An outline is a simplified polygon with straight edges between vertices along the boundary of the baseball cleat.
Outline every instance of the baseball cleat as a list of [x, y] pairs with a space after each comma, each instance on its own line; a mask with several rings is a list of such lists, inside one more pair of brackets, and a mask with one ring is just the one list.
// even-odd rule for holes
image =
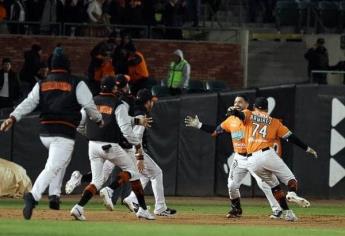
[[286, 196], [286, 199], [291, 202], [293, 202], [297, 204], [302, 207], [307, 208], [305, 207], [310, 207], [310, 202], [303, 198], [298, 196], [297, 195], [295, 192], [288, 192]]
[[274, 211], [270, 216], [270, 219], [281, 219], [283, 214], [283, 212], [279, 210]]
[[111, 199], [112, 197], [113, 191], [112, 189], [108, 187], [104, 187], [104, 188], [100, 190], [100, 196], [103, 200], [104, 205], [108, 210], [113, 211], [114, 208], [113, 203]]
[[234, 218], [241, 217], [242, 213], [242, 209], [240, 208], [236, 208], [232, 207], [232, 208], [228, 213], [226, 216], [228, 218]]
[[60, 197], [56, 195], [50, 195], [52, 196], [48, 196], [49, 202], [49, 208], [53, 210], [60, 210], [60, 206], [61, 200], [60, 202]]
[[294, 214], [292, 210], [286, 210], [285, 213], [284, 219], [287, 221], [297, 221], [298, 219], [295, 214]]
[[126, 198], [124, 199], [123, 200], [123, 204], [132, 212], [136, 212], [134, 213], [138, 212], [139, 206], [139, 205], [131, 201], [130, 199]]
[[31, 192], [27, 192], [26, 194], [25, 192], [23, 199], [24, 197], [24, 202], [23, 215], [26, 220], [30, 220], [31, 219], [33, 210], [38, 203], [34, 198]]
[[71, 216], [72, 216], [77, 220], [81, 221], [85, 221], [86, 219], [84, 215], [84, 211], [83, 207], [78, 205], [77, 203], [71, 210], [70, 212]]
[[77, 170], [72, 172], [71, 177], [67, 182], [65, 186], [65, 190], [66, 194], [71, 194], [75, 188], [79, 186], [81, 184], [82, 174]]
[[136, 214], [137, 217], [139, 218], [143, 218], [149, 220], [155, 220], [154, 214], [153, 216], [148, 210], [144, 210], [143, 208], [139, 207], [139, 209], [137, 213]]
[[154, 214], [158, 216], [170, 216], [175, 215], [177, 211], [175, 209], [167, 208], [165, 210], [158, 212], [159, 211], [154, 211]]

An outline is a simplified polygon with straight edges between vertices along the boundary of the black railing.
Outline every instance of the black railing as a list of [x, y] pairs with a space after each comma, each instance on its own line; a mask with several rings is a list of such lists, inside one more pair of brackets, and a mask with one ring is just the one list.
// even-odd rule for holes
[[143, 25], [126, 25], [75, 23], [49, 23], [33, 22], [3, 21], [0, 25], [0, 34], [44, 35], [56, 35], [78, 37], [106, 37], [113, 31], [119, 32], [123, 30], [129, 31], [133, 38], [156, 39], [189, 40], [205, 41], [240, 42], [240, 30], [237, 28], [225, 28], [203, 27], [169, 27], [162, 25], [153, 26]]

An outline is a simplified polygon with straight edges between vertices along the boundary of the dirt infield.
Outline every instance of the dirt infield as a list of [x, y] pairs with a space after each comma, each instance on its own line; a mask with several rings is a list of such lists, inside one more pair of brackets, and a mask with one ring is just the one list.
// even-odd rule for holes
[[[227, 219], [223, 214], [212, 214], [196, 212], [191, 211], [187, 212], [179, 211], [177, 215], [173, 217], [157, 217], [155, 224], [181, 224], [204, 225], [235, 225], [258, 226], [272, 226], [276, 227], [283, 226], [303, 227], [330, 228], [345, 228], [345, 215], [336, 216], [330, 215], [302, 215], [297, 222], [287, 222], [283, 220], [271, 220], [268, 215], [259, 214], [251, 215], [245, 215], [240, 218], [232, 219]], [[132, 223], [138, 220], [133, 213], [124, 211], [123, 205], [111, 212], [104, 210], [90, 210], [86, 208], [85, 215], [88, 221], [97, 222], [115, 222]], [[57, 220], [70, 221], [75, 220], [69, 215], [69, 210], [65, 209], [57, 211], [39, 208], [34, 210], [33, 219], [46, 220]], [[198, 198], [170, 197], [169, 200], [174, 202], [177, 204], [191, 201], [195, 203], [202, 202], [211, 202], [214, 204], [225, 204], [224, 198]], [[0, 208], [0, 219], [22, 219], [22, 209], [17, 206], [16, 208], [12, 207]], [[330, 204], [339, 205], [343, 205], [345, 201], [338, 201], [320, 200], [318, 201], [313, 201], [314, 205], [325, 206]], [[246, 199], [247, 204], [263, 203], [264, 199]], [[68, 202], [75, 201], [78, 197], [72, 197], [64, 197], [64, 200]], [[100, 199], [96, 197], [95, 201], [101, 203]], [[143, 223], [148, 221], [141, 220]]]
[[[245, 216], [235, 219], [228, 219], [221, 215], [207, 214], [180, 213], [173, 217], [157, 217], [155, 223], [162, 224], [183, 224], [214, 225], [227, 225], [231, 224], [236, 225], [259, 226], [264, 226], [268, 225], [273, 226], [284, 226], [291, 225], [294, 227], [306, 227], [329, 228], [337, 228], [345, 226], [345, 217], [341, 216], [305, 216], [300, 218], [298, 222], [287, 222], [283, 220], [272, 220], [267, 216], [263, 215], [255, 216]], [[86, 216], [88, 221], [97, 222], [120, 222], [129, 223], [137, 220], [134, 214], [128, 212], [118, 211], [108, 212], [110, 211], [86, 211]], [[39, 209], [34, 211], [33, 219], [48, 220], [58, 220], [69, 221], [73, 220], [68, 210], [64, 210], [56, 211]], [[22, 213], [21, 209], [0, 209], [0, 219], [22, 219]]]

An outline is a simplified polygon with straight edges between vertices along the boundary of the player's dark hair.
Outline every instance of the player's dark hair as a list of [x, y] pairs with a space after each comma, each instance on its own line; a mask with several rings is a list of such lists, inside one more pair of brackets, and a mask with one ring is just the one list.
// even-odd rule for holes
[[244, 99], [245, 101], [249, 103], [249, 99], [246, 95], [242, 94], [240, 94], [235, 97], [240, 97]]

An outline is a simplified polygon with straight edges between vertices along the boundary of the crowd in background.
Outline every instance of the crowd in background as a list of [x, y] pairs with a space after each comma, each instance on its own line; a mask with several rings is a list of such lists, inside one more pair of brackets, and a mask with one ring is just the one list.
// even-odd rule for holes
[[[105, 40], [100, 42], [90, 51], [90, 62], [87, 71], [87, 76], [83, 79], [86, 81], [94, 95], [98, 94], [100, 90], [100, 82], [105, 77], [111, 76], [113, 77], [118, 74], [123, 74], [128, 81], [132, 95], [136, 95], [137, 91], [143, 88], [151, 89], [154, 85], [158, 84], [156, 80], [150, 76], [149, 69], [146, 63], [145, 56], [136, 47], [128, 31], [122, 31], [119, 38], [115, 31], [108, 35], [110, 36]], [[65, 54], [64, 49], [64, 45], [58, 43], [48, 58], [43, 58], [41, 45], [36, 44], [32, 44], [31, 49], [24, 52], [24, 62], [21, 69], [17, 72], [12, 69], [11, 58], [3, 58], [2, 65], [2, 69], [0, 72], [0, 108], [15, 106], [19, 101], [29, 93], [36, 83], [46, 78], [51, 68], [51, 60], [53, 54]], [[171, 52], [171, 61], [170, 65], [166, 65], [169, 70], [168, 74], [161, 76], [167, 78], [161, 82], [166, 87], [170, 89], [171, 95], [177, 95], [182, 93], [189, 83], [191, 69], [189, 64], [183, 55], [182, 51], [178, 49], [174, 52]], [[63, 66], [69, 71], [70, 64]]]
[[[201, 4], [201, 0], [101, 0], [0, 0], [0, 33], [29, 34], [58, 34], [59, 27], [67, 23], [73, 23], [77, 25], [66, 24], [64, 31], [66, 35], [73, 35], [80, 36], [86, 33], [86, 28], [81, 25], [87, 23], [95, 25], [108, 24], [125, 25], [163, 25], [169, 27], [180, 27], [186, 22], [190, 22], [192, 26], [199, 26], [199, 21]], [[103, 30], [113, 31], [110, 27], [99, 28], [95, 26], [90, 36], [97, 36], [99, 30]], [[4, 21], [27, 22], [36, 22], [36, 24], [22, 24], [7, 22]]]

